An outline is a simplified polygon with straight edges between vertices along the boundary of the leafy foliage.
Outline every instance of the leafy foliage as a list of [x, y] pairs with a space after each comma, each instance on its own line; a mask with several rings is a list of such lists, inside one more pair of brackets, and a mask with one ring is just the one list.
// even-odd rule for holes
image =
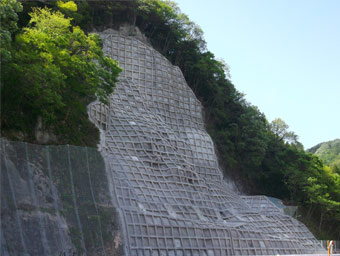
[[269, 127], [270, 129], [279, 140], [283, 140], [287, 142], [289, 142], [296, 145], [298, 144], [298, 136], [293, 132], [288, 130], [289, 126], [281, 119], [280, 118], [276, 118], [270, 123]]
[[[115, 61], [108, 57], [104, 57], [98, 36], [94, 34], [86, 35], [79, 26], [71, 26], [71, 18], [67, 18], [59, 11], [54, 12], [47, 8], [34, 8], [30, 14], [31, 18], [28, 27], [23, 28], [23, 32], [17, 35], [12, 48], [12, 61], [4, 69], [2, 93], [2, 128], [15, 128], [19, 130], [33, 129], [39, 117], [47, 127], [52, 127], [55, 132], [64, 133], [66, 126], [74, 127], [73, 122], [77, 122], [77, 116], [84, 116], [88, 102], [97, 96], [101, 101], [106, 102], [109, 94], [113, 92], [114, 85], [121, 70]], [[67, 131], [67, 134], [76, 133], [79, 128], [74, 131]]]
[[11, 55], [10, 50], [12, 39], [12, 34], [17, 31], [18, 27], [17, 26], [18, 17], [17, 13], [22, 11], [22, 7], [21, 3], [20, 3], [15, 0], [2, 0], [0, 3], [0, 18], [1, 22], [0, 31], [0, 40], [1, 44], [0, 49], [0, 57], [2, 63], [7, 61], [11, 59]]
[[75, 12], [77, 11], [77, 6], [73, 1], [65, 2], [59, 1], [58, 0], [57, 5], [60, 9], [68, 11]]

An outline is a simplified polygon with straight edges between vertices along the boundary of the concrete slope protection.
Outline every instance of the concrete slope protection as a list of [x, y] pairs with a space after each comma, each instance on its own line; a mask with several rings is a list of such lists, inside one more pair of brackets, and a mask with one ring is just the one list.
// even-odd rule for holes
[[109, 176], [105, 171], [105, 163], [100, 153], [94, 148], [79, 147], [66, 145], [52, 146], [37, 145], [20, 142], [11, 142], [0, 138], [0, 211], [1, 215], [0, 222], [0, 256], [78, 256], [83, 255], [94, 256], [123, 255], [122, 237], [119, 226], [119, 215], [114, 206], [116, 204], [109, 187]]
[[180, 69], [174, 66], [163, 56], [146, 43], [125, 33], [112, 30], [107, 30], [99, 34], [103, 40], [103, 49], [105, 54], [118, 61], [123, 70], [114, 93], [108, 106], [96, 101], [89, 106], [89, 117], [101, 131], [101, 152], [107, 164], [108, 171], [113, 177], [111, 187], [117, 199], [117, 207], [122, 214], [122, 223], [125, 236], [125, 253], [130, 256], [171, 256], [188, 255], [197, 256], [298, 254], [324, 252], [319, 243], [304, 225], [293, 218], [284, 214], [282, 210], [264, 196], [240, 196], [225, 183], [215, 154], [213, 142], [205, 129], [202, 114], [202, 106], [186, 83]]

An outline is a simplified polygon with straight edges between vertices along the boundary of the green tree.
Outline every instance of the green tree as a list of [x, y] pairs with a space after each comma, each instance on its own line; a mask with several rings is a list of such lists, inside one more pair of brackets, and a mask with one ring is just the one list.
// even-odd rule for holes
[[37, 119], [41, 118], [44, 124], [51, 127], [74, 122], [70, 117], [77, 119], [77, 114], [86, 113], [86, 105], [97, 96], [101, 101], [106, 102], [109, 94], [113, 92], [114, 85], [121, 70], [115, 61], [108, 57], [104, 57], [101, 47], [99, 36], [92, 34], [86, 35], [79, 27], [71, 25], [71, 18], [67, 18], [59, 11], [54, 12], [47, 8], [34, 8], [30, 14], [31, 18], [28, 27], [24, 28], [22, 33], [17, 35], [12, 52], [13, 61], [9, 64], [4, 73], [4, 87], [2, 91], [2, 125], [6, 128], [14, 127], [23, 130], [36, 125]]
[[334, 223], [340, 223], [340, 176], [337, 174], [332, 172], [331, 168], [326, 166], [321, 169], [308, 177], [307, 182], [304, 186], [304, 190], [307, 195], [307, 203], [311, 206], [315, 205], [319, 207], [319, 225], [318, 227], [320, 233], [325, 219], [329, 219], [335, 221]]
[[279, 140], [287, 142], [292, 144], [295, 145], [301, 149], [303, 149], [303, 148], [302, 144], [298, 142], [298, 137], [294, 132], [287, 130], [290, 128], [289, 127], [282, 119], [278, 118], [275, 118], [269, 125], [270, 129], [275, 135]]
[[18, 18], [17, 13], [22, 11], [22, 7], [21, 3], [14, 0], [1, 0], [0, 5], [0, 44], [1, 42], [0, 50], [0, 54], [1, 62], [5, 62], [11, 59], [10, 49], [12, 40], [12, 33], [16, 32], [18, 28], [17, 26]]

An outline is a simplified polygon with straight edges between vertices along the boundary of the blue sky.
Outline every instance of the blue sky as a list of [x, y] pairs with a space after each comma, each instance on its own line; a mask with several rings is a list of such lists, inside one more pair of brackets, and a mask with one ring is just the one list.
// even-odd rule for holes
[[270, 122], [277, 117], [282, 118], [299, 137], [305, 148], [309, 148], [321, 142], [340, 138], [340, 0], [209, 0], [175, 0], [182, 11], [188, 15], [190, 19], [200, 26], [203, 30], [208, 49], [215, 54], [217, 59], [223, 59], [230, 65], [232, 81], [237, 89], [246, 94], [246, 99], [261, 110]]

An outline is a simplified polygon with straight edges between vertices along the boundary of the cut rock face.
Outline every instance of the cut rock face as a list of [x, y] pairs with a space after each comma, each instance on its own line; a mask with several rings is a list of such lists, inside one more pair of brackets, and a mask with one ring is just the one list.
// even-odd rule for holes
[[110, 173], [106, 173], [105, 162], [97, 149], [65, 145], [36, 145], [23, 142], [12, 142], [0, 137], [0, 256], [53, 256], [58, 255], [105, 256], [112, 255], [119, 256], [123, 255], [123, 246], [118, 213], [112, 205], [116, 204], [112, 198], [113, 193], [108, 181], [112, 181]]
[[122, 213], [128, 255], [205, 255], [209, 256], [230, 255], [262, 255], [311, 253], [322, 250], [319, 244], [305, 226], [294, 219], [286, 215], [265, 197], [241, 197], [227, 187], [223, 180], [214, 150], [213, 142], [204, 127], [201, 104], [187, 84], [179, 68], [171, 65], [169, 61], [154, 49], [133, 37], [126, 36], [111, 30], [99, 34], [103, 40], [105, 54], [118, 61], [123, 70], [113, 95], [111, 95], [109, 106], [96, 102], [89, 106], [90, 119], [100, 128], [102, 133], [101, 150], [112, 176], [112, 187], [117, 199], [117, 206]]

